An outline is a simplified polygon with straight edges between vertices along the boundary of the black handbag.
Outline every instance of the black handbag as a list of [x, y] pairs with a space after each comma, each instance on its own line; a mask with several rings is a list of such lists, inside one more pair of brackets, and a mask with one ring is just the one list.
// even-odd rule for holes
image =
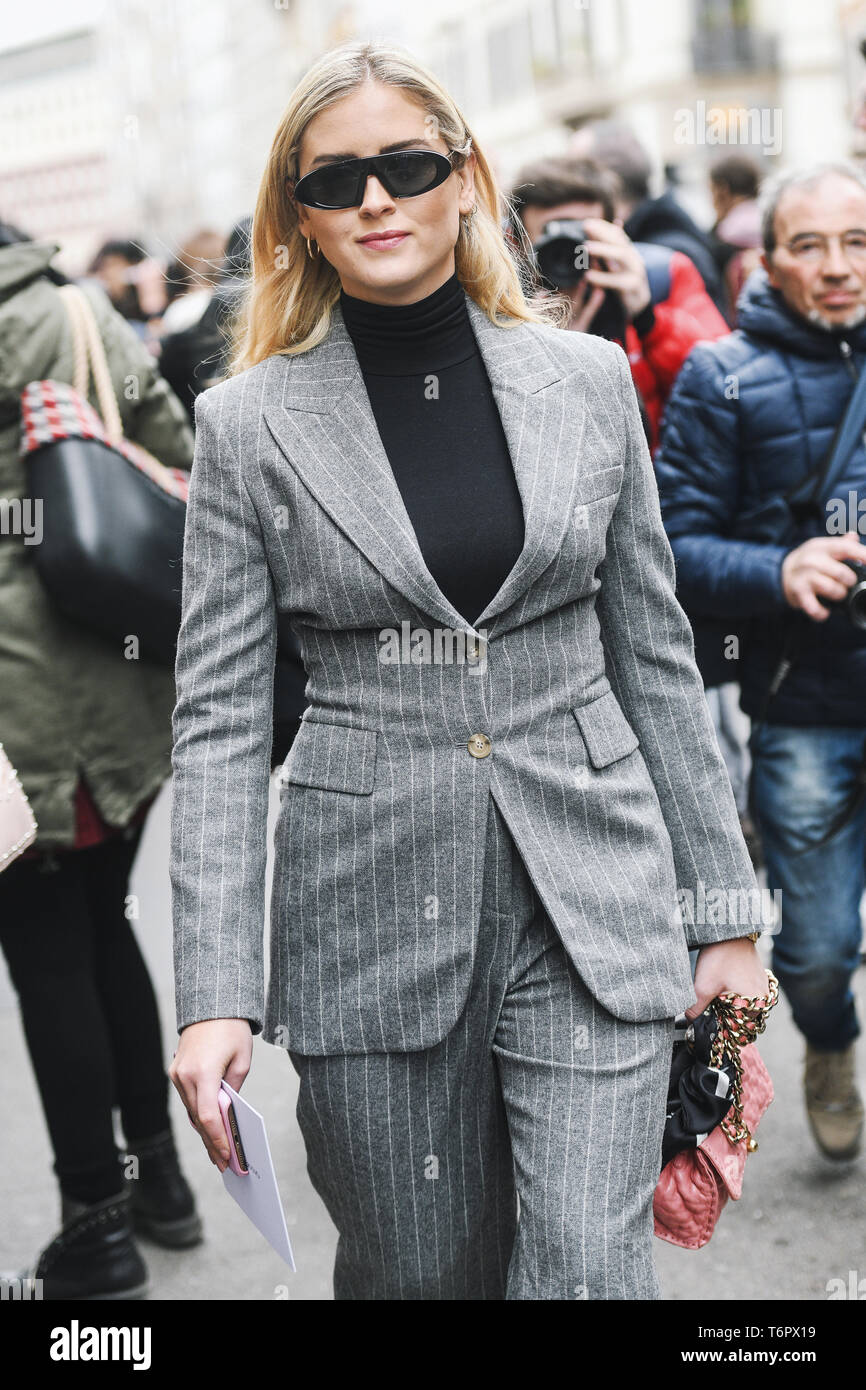
[[[120, 647], [131, 638], [137, 639], [139, 656], [164, 665], [172, 664], [179, 619], [183, 539], [189, 474], [166, 467], [139, 446], [125, 439], [100, 333], [87, 296], [75, 285], [58, 288], [70, 318], [74, 353], [74, 384], [50, 380], [32, 381], [25, 387], [21, 400], [23, 443], [32, 502], [41, 505], [41, 543], [34, 547], [34, 566], [53, 602], [66, 617], [96, 631]], [[87, 398], [90, 373], [94, 378], [100, 414], [90, 406]]]
[[743, 1070], [740, 1049], [764, 1031], [770, 1011], [778, 1001], [778, 979], [769, 969], [766, 996], [749, 1000], [727, 992], [715, 997], [703, 1012], [690, 1023], [684, 1013], [675, 1018], [673, 1053], [669, 1080], [662, 1148], [662, 1168], [683, 1149], [697, 1148], [712, 1130], [724, 1122], [724, 1128], [731, 1132], [732, 1124], [727, 1118], [733, 1106], [734, 1114], [732, 1142], [742, 1137]]
[[720, 1024], [715, 1012], [709, 1007], [690, 1023], [684, 1014], [675, 1019], [673, 1054], [669, 1082], [662, 1150], [662, 1168], [682, 1149], [697, 1147], [702, 1139], [726, 1117], [734, 1101], [732, 1086], [734, 1075], [733, 1063], [725, 1054], [719, 1067], [712, 1066], [711, 1059]]
[[[47, 379], [28, 383], [21, 397], [23, 452], [26, 459], [31, 500], [41, 503], [41, 542], [33, 548], [36, 571], [59, 611], [120, 647], [135, 637], [140, 657], [173, 669], [181, 616], [182, 564], [189, 473], [163, 465], [139, 445], [125, 439], [99, 329], [86, 295], [75, 284], [58, 288], [70, 317], [74, 351], [74, 384]], [[285, 758], [303, 709], [306, 678], [297, 644], [286, 617], [279, 620], [275, 680], [272, 766]], [[91, 372], [95, 383], [100, 414], [87, 400]]]
[[[792, 548], [813, 534], [819, 534], [825, 520], [821, 505], [823, 497], [830, 495], [860, 438], [866, 422], [866, 372], [866, 368], [856, 377], [853, 391], [822, 465], [785, 493], [764, 499], [738, 517], [731, 532], [731, 538]], [[695, 644], [695, 657], [707, 688], [738, 679], [738, 660], [749, 637], [750, 620], [741, 614], [726, 616], [689, 613]], [[790, 666], [787, 654], [782, 659], [784, 670], [775, 687], [768, 693], [771, 698]], [[726, 650], [731, 638], [737, 639], [737, 656], [732, 656]]]

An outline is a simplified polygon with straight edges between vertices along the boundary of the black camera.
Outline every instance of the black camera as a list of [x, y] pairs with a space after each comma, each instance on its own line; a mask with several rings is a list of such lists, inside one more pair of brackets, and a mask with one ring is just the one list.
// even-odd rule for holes
[[844, 610], [852, 623], [862, 629], [866, 629], [866, 566], [852, 560], [842, 561], [854, 571], [857, 581], [849, 590], [844, 599], [835, 601], [825, 598], [820, 599], [824, 605], [832, 609], [840, 609]]
[[533, 251], [538, 272], [551, 289], [569, 289], [578, 285], [588, 267], [588, 257], [585, 247], [587, 238], [582, 220], [551, 220], [544, 225], [541, 236], [533, 244]]
[[[536, 271], [544, 287], [554, 293], [573, 289], [580, 284], [589, 265], [589, 254], [586, 249], [587, 235], [583, 221], [576, 219], [553, 220], [544, 223], [541, 236], [532, 244]], [[591, 334], [619, 342], [624, 342], [626, 330], [626, 315], [620, 298], [616, 292], [608, 289], [587, 330]], [[605, 270], [607, 263], [599, 257], [599, 267]]]

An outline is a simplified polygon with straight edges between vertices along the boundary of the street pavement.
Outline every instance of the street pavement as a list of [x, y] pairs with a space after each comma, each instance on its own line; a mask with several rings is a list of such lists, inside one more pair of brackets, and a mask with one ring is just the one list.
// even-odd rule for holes
[[[655, 1257], [666, 1300], [827, 1300], [829, 1280], [842, 1280], [847, 1290], [863, 1280], [861, 1297], [866, 1298], [866, 1158], [835, 1165], [818, 1154], [808, 1131], [801, 1099], [802, 1043], [782, 997], [759, 1046], [775, 1083], [776, 1098], [759, 1128], [759, 1150], [749, 1158], [741, 1201], [727, 1203], [710, 1244], [698, 1252], [682, 1250], [655, 1240]], [[151, 1275], [151, 1298], [167, 1300], [326, 1300], [333, 1297], [331, 1277], [337, 1234], [307, 1175], [304, 1148], [295, 1117], [297, 1077], [285, 1052], [257, 1039], [243, 1095], [265, 1118], [297, 1267], [293, 1274], [234, 1205], [172, 1090], [171, 1104], [176, 1136], [186, 1174], [195, 1189], [207, 1236], [203, 1244], [188, 1252], [170, 1252], [143, 1241], [141, 1247]], [[46, 1130], [11, 988], [0, 956], [0, 1055], [3, 1059], [3, 1124], [0, 1128], [0, 1269], [26, 1266], [58, 1228], [59, 1204]], [[136, 929], [155, 981], [160, 1002], [167, 1065], [175, 1046], [168, 863], [170, 790], [165, 786], [149, 820], [130, 886], [141, 902]], [[862, 1018], [866, 1004], [866, 972], [862, 967], [856, 980]], [[269, 828], [270, 845], [279, 792], [272, 779]], [[859, 1074], [866, 1090], [866, 1041], [861, 1042]]]

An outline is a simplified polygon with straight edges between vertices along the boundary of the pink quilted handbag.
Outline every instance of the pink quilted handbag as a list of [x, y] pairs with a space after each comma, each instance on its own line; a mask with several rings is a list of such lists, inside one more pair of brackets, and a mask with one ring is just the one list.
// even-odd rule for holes
[[[742, 1101], [741, 1129], [746, 1130], [738, 1142], [732, 1143], [725, 1131], [725, 1121], [715, 1127], [696, 1148], [679, 1151], [663, 1168], [656, 1187], [653, 1204], [655, 1235], [671, 1244], [696, 1249], [708, 1244], [720, 1214], [729, 1199], [740, 1199], [747, 1154], [758, 1147], [753, 1134], [774, 1096], [772, 1081], [755, 1043], [739, 1047]], [[776, 977], [770, 977], [777, 991]]]

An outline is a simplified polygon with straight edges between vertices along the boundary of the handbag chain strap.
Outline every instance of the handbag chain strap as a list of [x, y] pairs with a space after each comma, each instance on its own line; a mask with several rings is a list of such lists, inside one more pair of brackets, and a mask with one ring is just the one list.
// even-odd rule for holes
[[765, 1030], [769, 1013], [778, 1000], [779, 984], [772, 971], [767, 970], [768, 986], [766, 995], [747, 998], [731, 992], [723, 992], [711, 1001], [718, 1020], [718, 1026], [710, 1054], [710, 1065], [721, 1070], [726, 1054], [733, 1068], [731, 1117], [727, 1115], [721, 1122], [721, 1128], [732, 1145], [736, 1145], [745, 1139], [750, 1152], [757, 1146], [743, 1117], [743, 1070], [740, 1049], [751, 1043]]
[[80, 286], [70, 284], [58, 288], [69, 318], [73, 339], [74, 369], [73, 387], [87, 400], [89, 376], [93, 377], [100, 412], [108, 439], [115, 445], [123, 438], [123, 428], [103, 343], [89, 299]]

